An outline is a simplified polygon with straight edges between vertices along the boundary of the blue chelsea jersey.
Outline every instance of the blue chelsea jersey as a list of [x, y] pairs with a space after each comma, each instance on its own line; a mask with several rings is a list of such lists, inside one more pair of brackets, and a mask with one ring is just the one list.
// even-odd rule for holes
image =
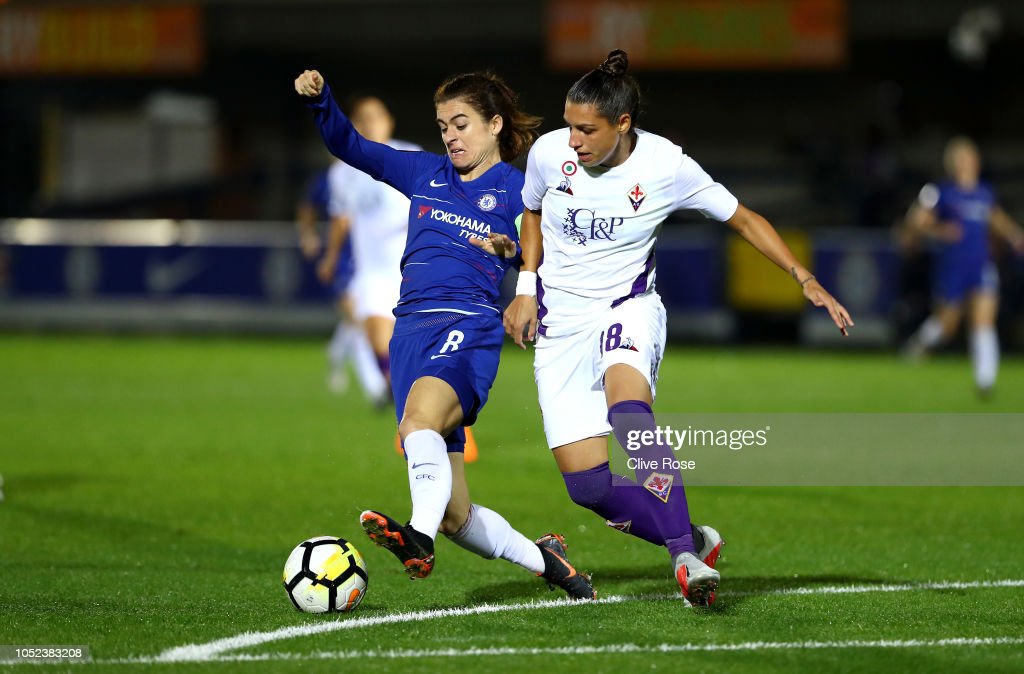
[[956, 223], [962, 230], [963, 236], [958, 242], [940, 244], [940, 259], [944, 265], [959, 266], [975, 266], [983, 263], [990, 258], [989, 238], [989, 226], [995, 202], [994, 192], [987, 183], [981, 182], [972, 189], [966, 190], [951, 182], [938, 183], [938, 198], [934, 208], [937, 217], [940, 221]]
[[348, 164], [397, 189], [411, 200], [408, 234], [401, 267], [403, 277], [400, 300], [394, 314], [400, 316], [415, 312], [448, 309], [473, 313], [500, 313], [497, 303], [502, 280], [509, 267], [521, 258], [503, 259], [489, 254], [469, 243], [470, 238], [486, 238], [490, 232], [505, 234], [518, 244], [518, 222], [523, 210], [521, 194], [524, 182], [523, 173], [502, 161], [471, 182], [463, 182], [447, 156], [424, 152], [407, 152], [369, 141], [360, 136], [336, 104], [326, 83], [321, 93], [310, 105], [328, 150]]

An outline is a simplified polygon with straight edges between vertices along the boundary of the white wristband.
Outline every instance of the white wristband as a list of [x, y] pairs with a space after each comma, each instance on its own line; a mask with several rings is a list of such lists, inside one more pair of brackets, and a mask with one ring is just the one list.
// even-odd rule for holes
[[538, 278], [536, 272], [524, 271], [520, 271], [516, 287], [516, 296], [525, 295], [535, 297], [537, 293], [537, 284]]

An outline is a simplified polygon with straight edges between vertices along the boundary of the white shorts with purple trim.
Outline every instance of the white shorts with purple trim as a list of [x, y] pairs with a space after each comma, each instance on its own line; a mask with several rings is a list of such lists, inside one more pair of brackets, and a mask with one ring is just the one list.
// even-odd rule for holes
[[603, 386], [604, 373], [614, 364], [626, 364], [638, 370], [650, 385], [653, 397], [666, 339], [666, 313], [659, 294], [652, 291], [628, 300], [594, 317], [584, 328], [570, 335], [553, 337], [538, 335], [535, 352], [535, 375], [548, 445], [552, 449], [573, 442], [592, 437], [608, 436], [612, 430], [607, 418], [608, 409]]

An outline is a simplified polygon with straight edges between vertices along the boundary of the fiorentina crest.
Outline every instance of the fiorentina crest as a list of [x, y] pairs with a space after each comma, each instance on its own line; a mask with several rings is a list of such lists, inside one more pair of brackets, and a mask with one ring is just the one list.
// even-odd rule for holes
[[668, 501], [673, 482], [673, 476], [654, 472], [643, 484], [645, 488], [665, 503]]
[[634, 187], [630, 189], [627, 195], [635, 212], [637, 211], [647, 195], [638, 182]]

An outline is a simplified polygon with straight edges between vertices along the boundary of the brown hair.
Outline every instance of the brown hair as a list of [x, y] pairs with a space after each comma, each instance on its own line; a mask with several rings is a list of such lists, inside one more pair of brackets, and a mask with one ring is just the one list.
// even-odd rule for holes
[[490, 71], [461, 74], [449, 77], [436, 90], [434, 96], [434, 106], [458, 98], [463, 99], [485, 119], [489, 120], [497, 115], [503, 118], [503, 126], [498, 138], [501, 159], [507, 162], [512, 161], [526, 151], [537, 137], [541, 118], [522, 111], [518, 106], [518, 96], [502, 78]]

